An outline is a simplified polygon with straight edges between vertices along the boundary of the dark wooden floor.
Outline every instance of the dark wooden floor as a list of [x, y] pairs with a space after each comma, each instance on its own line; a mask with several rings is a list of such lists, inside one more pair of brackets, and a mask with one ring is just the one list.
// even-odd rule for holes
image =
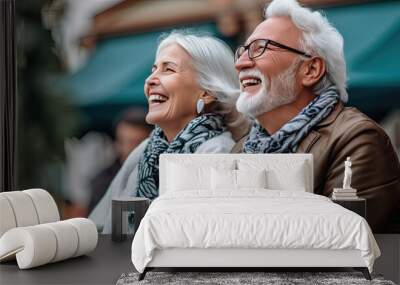
[[62, 261], [27, 270], [19, 270], [16, 261], [4, 263], [0, 263], [0, 285], [17, 284], [115, 284], [122, 273], [131, 272], [135, 270], [131, 261], [130, 252], [131, 254], [131, 240], [116, 243], [111, 241], [111, 236], [99, 235], [99, 241], [96, 249], [88, 255]]

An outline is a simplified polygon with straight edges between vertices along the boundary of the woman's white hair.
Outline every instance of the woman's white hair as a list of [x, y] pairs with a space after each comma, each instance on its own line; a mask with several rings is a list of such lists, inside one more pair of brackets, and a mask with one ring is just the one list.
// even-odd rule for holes
[[156, 56], [166, 47], [172, 44], [178, 44], [189, 54], [193, 61], [192, 65], [197, 73], [198, 83], [200, 87], [217, 99], [212, 105], [212, 111], [223, 115], [226, 124], [229, 128], [235, 139], [243, 135], [236, 132], [240, 129], [242, 133], [248, 129], [243, 126], [248, 124], [248, 120], [240, 113], [236, 111], [235, 104], [240, 92], [239, 81], [235, 70], [233, 53], [227, 44], [217, 38], [205, 35], [196, 35], [187, 31], [174, 31], [169, 34], [162, 36], [161, 40], [157, 49]]
[[326, 17], [322, 16], [321, 13], [300, 6], [296, 0], [273, 0], [265, 9], [265, 18], [278, 17], [289, 17], [294, 24], [302, 33], [302, 39], [300, 43], [301, 48], [307, 52], [321, 57], [325, 60], [326, 68], [326, 73], [314, 88], [314, 93], [319, 94], [334, 84], [338, 89], [341, 101], [347, 102], [348, 96], [346, 89], [346, 83], [347, 79], [346, 70], [346, 65], [343, 50], [343, 38], [339, 32], [330, 24]]

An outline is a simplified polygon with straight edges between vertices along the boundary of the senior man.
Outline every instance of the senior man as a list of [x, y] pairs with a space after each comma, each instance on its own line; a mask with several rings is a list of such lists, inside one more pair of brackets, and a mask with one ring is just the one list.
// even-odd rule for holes
[[302, 7], [295, 0], [275, 0], [266, 8], [264, 21], [257, 26], [244, 45], [237, 49], [235, 59], [241, 85], [241, 93], [236, 105], [238, 110], [256, 119], [248, 136], [241, 139], [231, 152], [258, 153], [312, 153], [314, 158], [314, 193], [329, 196], [334, 187], [342, 187], [345, 157], [351, 156], [353, 173], [352, 187], [357, 189], [357, 195], [367, 199], [367, 219], [374, 232], [389, 231], [388, 222], [400, 207], [400, 165], [389, 138], [381, 128], [372, 120], [355, 108], [343, 107], [348, 98], [346, 90], [346, 68], [343, 52], [343, 38], [332, 25], [321, 14]]

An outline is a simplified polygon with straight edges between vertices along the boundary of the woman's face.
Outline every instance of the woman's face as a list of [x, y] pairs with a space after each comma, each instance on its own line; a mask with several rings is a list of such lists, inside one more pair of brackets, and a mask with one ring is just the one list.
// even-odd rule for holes
[[163, 129], [166, 127], [175, 129], [179, 131], [190, 121], [196, 116], [196, 105], [197, 101], [205, 91], [201, 90], [197, 82], [197, 75], [192, 66], [192, 60], [188, 53], [183, 48], [176, 44], [171, 44], [161, 50], [153, 66], [151, 75], [145, 81], [144, 89], [149, 105], [149, 111], [146, 117], [146, 121], [151, 124], [159, 125]]

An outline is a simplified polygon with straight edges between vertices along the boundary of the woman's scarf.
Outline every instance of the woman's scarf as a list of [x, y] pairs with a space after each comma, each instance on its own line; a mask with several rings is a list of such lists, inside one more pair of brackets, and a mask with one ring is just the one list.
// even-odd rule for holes
[[224, 129], [222, 116], [210, 113], [201, 115], [190, 121], [182, 131], [181, 130], [171, 143], [168, 142], [161, 128], [157, 126], [155, 128], [151, 134], [149, 142], [139, 162], [138, 175], [138, 187], [137, 195], [140, 197], [146, 197], [152, 199], [156, 198], [158, 195], [159, 181], [159, 156], [163, 153], [195, 153], [196, 149], [203, 143], [210, 139], [223, 133]]
[[295, 117], [283, 126], [282, 128], [272, 135], [269, 135], [267, 131], [257, 122], [254, 123], [248, 137], [243, 146], [243, 153], [294, 153], [296, 152], [301, 141], [310, 133], [311, 129], [321, 122], [325, 118], [330, 114], [339, 100], [339, 96], [336, 87], [332, 86], [318, 96], [311, 102]]

